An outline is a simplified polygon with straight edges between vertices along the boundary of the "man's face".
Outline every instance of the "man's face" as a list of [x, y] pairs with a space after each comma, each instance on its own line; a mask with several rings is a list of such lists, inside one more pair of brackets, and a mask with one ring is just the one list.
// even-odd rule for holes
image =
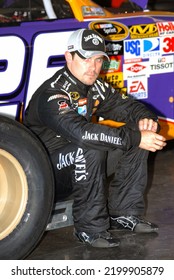
[[75, 53], [74, 58], [69, 52], [68, 55], [69, 59], [66, 58], [68, 67], [71, 72], [78, 80], [87, 85], [91, 85], [94, 83], [98, 76], [100, 72], [102, 66], [103, 60], [103, 56], [99, 55], [97, 55], [87, 59], [83, 59], [80, 57]]

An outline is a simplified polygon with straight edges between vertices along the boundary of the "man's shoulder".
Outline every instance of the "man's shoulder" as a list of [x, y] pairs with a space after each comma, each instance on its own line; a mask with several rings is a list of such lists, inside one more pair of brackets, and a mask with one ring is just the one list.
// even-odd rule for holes
[[106, 92], [106, 91], [111, 89], [111, 86], [101, 78], [100, 77], [96, 79], [95, 84], [96, 86], [100, 88], [100, 90], [104, 91], [102, 92]]

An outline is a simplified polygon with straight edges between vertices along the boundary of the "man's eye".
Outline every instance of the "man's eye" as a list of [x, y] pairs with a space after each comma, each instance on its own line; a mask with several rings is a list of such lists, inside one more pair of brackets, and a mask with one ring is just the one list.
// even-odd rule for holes
[[98, 58], [97, 61], [99, 62], [103, 62], [103, 58]]

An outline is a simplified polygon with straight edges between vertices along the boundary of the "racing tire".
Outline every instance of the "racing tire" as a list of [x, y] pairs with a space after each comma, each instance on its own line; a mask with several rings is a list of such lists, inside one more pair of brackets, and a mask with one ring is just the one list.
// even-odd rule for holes
[[0, 116], [0, 260], [12, 260], [25, 259], [28, 254], [36, 247], [44, 232], [48, 223], [53, 208], [54, 194], [54, 178], [51, 164], [45, 149], [38, 139], [23, 125], [16, 121], [6, 117]]

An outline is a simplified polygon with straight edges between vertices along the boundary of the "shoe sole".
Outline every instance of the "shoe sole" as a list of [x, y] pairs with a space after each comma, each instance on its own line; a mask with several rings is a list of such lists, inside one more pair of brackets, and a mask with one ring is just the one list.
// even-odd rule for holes
[[122, 231], [136, 233], [158, 233], [158, 228], [152, 229], [143, 229], [145, 230], [139, 229], [131, 230], [127, 228], [121, 228], [111, 227], [110, 230], [115, 231]]

